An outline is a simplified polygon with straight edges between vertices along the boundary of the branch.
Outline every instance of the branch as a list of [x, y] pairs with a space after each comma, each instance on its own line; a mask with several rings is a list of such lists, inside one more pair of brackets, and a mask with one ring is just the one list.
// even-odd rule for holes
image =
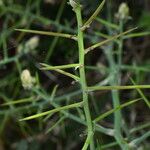
[[19, 120], [20, 121], [30, 120], [33, 119], [41, 117], [46, 115], [51, 114], [64, 110], [73, 108], [80, 107], [83, 105], [83, 101], [78, 103], [77, 103], [65, 106], [56, 108], [52, 110], [44, 112], [37, 114], [27, 117], [24, 118]]
[[143, 98], [141, 98], [134, 100], [130, 101], [118, 106], [115, 108], [110, 110], [103, 114], [102, 114], [93, 120], [94, 123], [96, 123], [101, 120], [105, 118], [110, 115], [116, 111], [128, 106], [142, 99]]
[[88, 147], [90, 143], [92, 137], [94, 133], [91, 131], [90, 131], [87, 136], [86, 140], [83, 146], [82, 150], [87, 150]]
[[95, 86], [87, 87], [87, 91], [91, 91], [104, 90], [122, 90], [137, 89], [149, 89], [150, 87], [150, 85], [129, 85], [127, 86]]
[[131, 29], [119, 34], [112, 37], [108, 39], [95, 44], [92, 46], [86, 49], [85, 50], [85, 54], [86, 54], [91, 51], [98, 47], [102, 46], [103, 45], [116, 39], [124, 35], [128, 34], [128, 33], [133, 31], [137, 29], [137, 27], [132, 29]]
[[82, 66], [79, 64], [72, 64], [64, 65], [56, 66], [52, 66], [42, 63], [40, 63], [40, 65], [44, 66], [39, 69], [44, 70], [50, 70], [63, 69], [74, 68]]
[[95, 11], [92, 15], [85, 23], [81, 28], [82, 32], [83, 31], [87, 28], [89, 27], [92, 22], [97, 16], [98, 14], [102, 9], [106, 1], [107, 0], [103, 0]]
[[52, 32], [40, 31], [35, 30], [21, 29], [14, 29], [17, 31], [30, 33], [44, 35], [53, 36], [57, 37], [61, 37], [75, 40], [76, 42], [77, 40], [77, 39], [76, 35], [67, 34], [63, 33]]

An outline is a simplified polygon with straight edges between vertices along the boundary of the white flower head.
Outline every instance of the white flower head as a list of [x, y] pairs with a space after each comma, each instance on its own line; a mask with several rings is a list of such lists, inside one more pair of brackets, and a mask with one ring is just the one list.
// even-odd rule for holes
[[117, 15], [118, 18], [123, 20], [128, 18], [129, 16], [129, 8], [127, 4], [123, 2], [123, 3], [120, 4]]
[[37, 36], [33, 36], [35, 37], [30, 38], [26, 43], [25, 45], [28, 49], [33, 50], [38, 46], [39, 42], [39, 37]]
[[35, 82], [35, 78], [31, 76], [30, 71], [26, 69], [22, 71], [21, 75], [21, 79], [22, 85], [24, 88], [25, 89], [30, 89], [34, 86]]

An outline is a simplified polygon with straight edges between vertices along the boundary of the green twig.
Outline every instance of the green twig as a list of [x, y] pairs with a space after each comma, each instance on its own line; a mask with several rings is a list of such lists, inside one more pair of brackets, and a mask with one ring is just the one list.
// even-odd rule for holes
[[86, 30], [85, 29], [89, 27], [93, 20], [95, 19], [102, 9], [106, 1], [107, 0], [103, 0], [95, 11], [92, 15], [84, 24], [81, 28], [82, 31]]
[[149, 137], [150, 137], [150, 131], [147, 132], [141, 136], [139, 138], [135, 139], [128, 144], [133, 148], [134, 147], [135, 148], [136, 147], [142, 142]]
[[101, 24], [105, 25], [105, 27], [111, 28], [117, 30], [119, 29], [118, 25], [114, 24], [102, 19], [97, 17], [96, 20], [97, 21]]
[[60, 73], [73, 79], [76, 81], [80, 81], [80, 78], [77, 76], [72, 74], [60, 69], [56, 69], [55, 71]]
[[47, 134], [52, 131], [55, 127], [63, 121], [65, 121], [63, 120], [67, 118], [64, 116], [62, 117], [52, 126], [45, 132]]
[[91, 139], [93, 135], [93, 132], [89, 132], [87, 136], [86, 140], [83, 146], [82, 150], [87, 150], [88, 147], [90, 143]]
[[80, 107], [83, 105], [83, 102], [79, 102], [77, 103], [65, 106], [59, 107], [49, 111], [44, 112], [34, 115], [27, 117], [24, 118], [19, 120], [20, 121], [30, 120], [33, 119], [44, 116], [49, 114], [58, 112], [64, 110], [73, 108]]
[[[143, 99], [150, 110], [150, 103], [146, 96], [144, 95], [140, 88], [136, 88], [137, 91]], [[131, 82], [136, 86], [136, 84], [132, 78], [130, 78]]]
[[71, 64], [56, 66], [52, 66], [42, 63], [39, 64], [44, 67], [39, 68], [42, 70], [50, 70], [63, 69], [73, 68], [77, 68], [81, 66], [80, 64]]
[[102, 114], [93, 120], [94, 124], [95, 123], [103, 119], [113, 113], [118, 110], [122, 110], [121, 109], [130, 105], [136, 102], [137, 102], [143, 98], [138, 98], [140, 99], [132, 100], [130, 101], [118, 106], [115, 108], [110, 110], [103, 114]]
[[17, 31], [30, 33], [35, 34], [45, 35], [59, 37], [67, 38], [75, 40], [77, 40], [77, 37], [74, 35], [62, 33], [52, 32], [41, 31], [35, 30], [21, 29], [14, 29]]
[[135, 28], [131, 29], [119, 34], [114, 36], [110, 38], [95, 44], [86, 49], [85, 50], [85, 54], [86, 54], [91, 51], [98, 47], [99, 47], [112, 41], [113, 41], [118, 38], [131, 32], [135, 30], [136, 29], [137, 29], [137, 27]]
[[33, 97], [28, 97], [30, 98], [25, 98], [23, 99], [10, 101], [3, 104], [0, 106], [7, 106], [17, 104], [25, 103], [30, 102], [32, 102], [37, 98]]
[[[91, 139], [89, 143], [90, 144], [90, 148], [93, 149], [94, 149], [93, 133], [93, 129], [91, 116], [90, 112], [88, 99], [88, 95], [86, 91], [87, 86], [85, 74], [84, 57], [84, 46], [83, 35], [83, 31], [81, 29], [82, 24], [84, 23], [82, 23], [81, 8], [79, 3], [78, 5], [75, 5], [77, 6], [72, 9], [75, 11], [77, 20], [78, 28], [78, 40], [79, 56], [79, 64], [83, 66], [79, 68], [80, 75], [80, 79], [82, 90], [83, 99], [84, 103], [84, 110], [86, 118], [88, 130], [87, 128], [88, 135], [88, 139], [89, 139], [89, 135], [90, 135], [90, 139]], [[88, 146], [89, 145], [86, 145], [86, 149]]]
[[[68, 72], [66, 72], [67, 71], [61, 70], [61, 69], [63, 69], [63, 68], [60, 69], [55, 69], [56, 67], [59, 67], [59, 68], [63, 66], [52, 66], [54, 71], [58, 72], [66, 76], [67, 76], [74, 79], [75, 81], [80, 81], [80, 78], [79, 77]], [[44, 67], [48, 67], [48, 68], [51, 67], [50, 65], [45, 64], [41, 63], [42, 66], [44, 66]], [[50, 70], [52, 70], [52, 68]], [[78, 67], [78, 66], [75, 66]], [[72, 64], [71, 64], [72, 65]], [[68, 66], [67, 66], [68, 67]], [[54, 68], [55, 67], [55, 68]], [[65, 68], [64, 68], [65, 69]], [[45, 69], [44, 70], [45, 70]], [[48, 70], [49, 70], [49, 69]]]
[[150, 87], [150, 85], [129, 85], [127, 86], [95, 86], [87, 87], [87, 91], [91, 91], [104, 90], [123, 90], [138, 89], [149, 89]]

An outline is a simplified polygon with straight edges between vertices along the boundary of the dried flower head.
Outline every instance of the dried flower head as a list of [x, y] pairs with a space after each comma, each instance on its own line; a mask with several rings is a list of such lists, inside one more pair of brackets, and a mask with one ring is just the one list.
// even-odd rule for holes
[[25, 89], [31, 89], [35, 83], [35, 78], [31, 76], [30, 71], [26, 69], [22, 71], [21, 75], [21, 79], [22, 85], [24, 88]]

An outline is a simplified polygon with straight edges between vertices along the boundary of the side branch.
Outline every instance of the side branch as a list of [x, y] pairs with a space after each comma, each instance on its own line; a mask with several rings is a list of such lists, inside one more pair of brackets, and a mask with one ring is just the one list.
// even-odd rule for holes
[[139, 99], [132, 100], [123, 104], [118, 106], [115, 108], [110, 110], [105, 113], [102, 114], [93, 120], [93, 123], [96, 123], [110, 115], [116, 111], [119, 110], [123, 109], [123, 108], [128, 106], [132, 104], [137, 102], [143, 98], [137, 98]]
[[52, 110], [44, 112], [30, 116], [19, 120], [20, 121], [30, 120], [33, 119], [41, 117], [46, 115], [55, 113], [60, 111], [69, 109], [74, 108], [81, 107], [83, 105], [83, 101], [78, 103], [77, 103], [65, 106], [56, 108]]
[[85, 50], [85, 54], [86, 54], [91, 51], [95, 49], [96, 48], [108, 43], [109, 42], [110, 42], [118, 38], [131, 32], [135, 30], [136, 29], [137, 29], [137, 27], [132, 29], [131, 29], [119, 34], [112, 37], [108, 39], [95, 44], [86, 49]]
[[44, 35], [53, 36], [57, 37], [61, 37], [71, 39], [77, 41], [77, 39], [76, 35], [67, 34], [63, 33], [52, 32], [40, 31], [35, 30], [21, 29], [14, 29], [17, 31], [30, 33]]
[[106, 1], [107, 0], [103, 0], [102, 2], [95, 11], [92, 15], [85, 23], [81, 28], [82, 32], [83, 31], [87, 28], [89, 27], [92, 22], [97, 16], [100, 11], [101, 11]]
[[73, 68], [77, 68], [81, 66], [80, 64], [72, 64], [64, 65], [56, 66], [52, 66], [42, 63], [39, 64], [43, 67], [39, 68], [42, 70], [50, 70], [63, 69]]
[[150, 85], [130, 85], [126, 86], [95, 86], [87, 87], [87, 91], [89, 91], [90, 93], [90, 91], [105, 90], [122, 90], [137, 89], [150, 89]]

